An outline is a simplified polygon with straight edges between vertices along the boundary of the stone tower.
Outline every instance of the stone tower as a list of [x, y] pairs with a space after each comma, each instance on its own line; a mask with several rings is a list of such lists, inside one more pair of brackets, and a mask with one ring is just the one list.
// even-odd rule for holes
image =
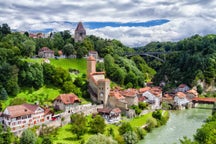
[[79, 22], [75, 30], [75, 38], [74, 36], [75, 42], [83, 41], [86, 36], [86, 31], [82, 23], [83, 22]]
[[87, 79], [91, 78], [90, 77], [90, 74], [93, 73], [97, 72], [96, 71], [96, 60], [93, 56], [89, 56], [87, 60]]
[[98, 102], [103, 104], [105, 108], [106, 106], [107, 108], [108, 102], [108, 98], [110, 90], [110, 80], [108, 79], [102, 79], [98, 81], [98, 95], [97, 93], [98, 97]]

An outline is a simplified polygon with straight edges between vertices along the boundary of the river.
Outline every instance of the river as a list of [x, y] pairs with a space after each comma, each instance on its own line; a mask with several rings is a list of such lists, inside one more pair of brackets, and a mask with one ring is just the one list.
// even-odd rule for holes
[[[209, 108], [212, 108], [212, 105], [199, 105], [198, 108], [189, 109], [183, 110], [174, 111], [170, 111], [170, 117], [166, 125], [158, 128], [153, 129], [152, 133], [148, 133], [144, 139], [145, 140], [140, 141], [139, 144], [180, 144], [179, 139], [183, 139], [183, 136], [187, 136], [189, 138], [193, 138], [193, 136], [196, 132], [196, 129], [200, 128], [201, 126], [204, 122], [207, 117], [211, 115], [212, 110]], [[208, 108], [210, 109], [205, 109]]]

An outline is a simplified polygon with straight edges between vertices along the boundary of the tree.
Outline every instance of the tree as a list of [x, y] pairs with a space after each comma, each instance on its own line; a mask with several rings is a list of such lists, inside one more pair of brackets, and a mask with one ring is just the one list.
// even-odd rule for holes
[[16, 97], [10, 101], [10, 105], [19, 105], [25, 103], [26, 103], [26, 98], [22, 98]]
[[2, 88], [0, 92], [0, 100], [7, 100], [8, 96], [7, 91], [6, 92], [5, 88]]
[[12, 135], [13, 135], [10, 130], [10, 128], [7, 128], [6, 131], [4, 131], [2, 126], [0, 123], [0, 144], [10, 144], [12, 141]]
[[157, 126], [157, 120], [153, 118], [149, 118], [147, 121], [147, 125], [146, 130], [149, 132], [151, 132], [153, 128]]
[[125, 143], [128, 144], [136, 144], [138, 141], [139, 140], [138, 137], [136, 133], [132, 131], [129, 131], [127, 132], [123, 135]]
[[127, 132], [130, 131], [134, 130], [132, 128], [132, 127], [129, 122], [123, 122], [119, 128], [118, 130], [120, 135], [122, 135]]
[[64, 44], [64, 40], [59, 32], [55, 33], [52, 40], [53, 42], [54, 47], [58, 49], [59, 50], [61, 50], [63, 48]]
[[41, 144], [52, 144], [53, 143], [51, 139], [48, 137], [44, 137]]
[[11, 30], [9, 26], [7, 26], [9, 25], [5, 23], [3, 24], [2, 25], [0, 31], [3, 35], [6, 35], [11, 33]]
[[23, 132], [20, 138], [20, 144], [35, 144], [36, 143], [36, 139], [37, 139], [35, 134], [32, 130], [28, 129], [24, 131]]
[[27, 40], [23, 42], [23, 49], [22, 50], [23, 56], [25, 56], [29, 57], [33, 56], [36, 48], [36, 43], [32, 40]]
[[65, 45], [64, 46], [62, 50], [64, 54], [68, 57], [71, 55], [77, 54], [76, 53], [74, 46], [70, 43], [69, 43]]
[[92, 135], [94, 136], [90, 137], [86, 144], [117, 144], [117, 142], [110, 137], [108, 137], [104, 135], [100, 134], [96, 134], [98, 135]]
[[86, 133], [87, 129], [86, 122], [86, 118], [85, 118], [83, 113], [81, 114], [75, 114], [71, 115], [71, 122], [72, 126], [71, 130], [77, 137], [77, 139], [81, 139], [79, 138]]
[[99, 133], [103, 134], [105, 130], [106, 125], [104, 119], [104, 118], [99, 115], [96, 115], [90, 123], [90, 125], [91, 131], [90, 129], [91, 132], [96, 134]]

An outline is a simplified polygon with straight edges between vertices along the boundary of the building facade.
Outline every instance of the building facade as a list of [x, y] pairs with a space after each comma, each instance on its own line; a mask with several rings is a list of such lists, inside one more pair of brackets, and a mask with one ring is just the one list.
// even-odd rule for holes
[[21, 134], [19, 133], [26, 129], [32, 127], [36, 125], [42, 125], [42, 124], [51, 120], [51, 116], [52, 116], [49, 110], [47, 109], [45, 109], [37, 105], [31, 104], [21, 104], [23, 105], [8, 106], [4, 111], [1, 116], [2, 124], [4, 127], [8, 127], [12, 130], [10, 131], [14, 133], [17, 135]]

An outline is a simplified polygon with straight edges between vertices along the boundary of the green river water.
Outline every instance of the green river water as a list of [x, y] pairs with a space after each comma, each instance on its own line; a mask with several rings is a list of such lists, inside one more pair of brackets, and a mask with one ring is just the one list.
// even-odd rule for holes
[[166, 125], [158, 128], [154, 128], [152, 132], [147, 134], [144, 140], [141, 141], [137, 144], [180, 144], [179, 139], [183, 139], [183, 136], [187, 136], [189, 138], [193, 138], [193, 134], [195, 134], [197, 129], [201, 127], [207, 117], [211, 115], [212, 109], [211, 111], [212, 105], [200, 105], [196, 108], [183, 110], [174, 111], [170, 111], [170, 117]]

